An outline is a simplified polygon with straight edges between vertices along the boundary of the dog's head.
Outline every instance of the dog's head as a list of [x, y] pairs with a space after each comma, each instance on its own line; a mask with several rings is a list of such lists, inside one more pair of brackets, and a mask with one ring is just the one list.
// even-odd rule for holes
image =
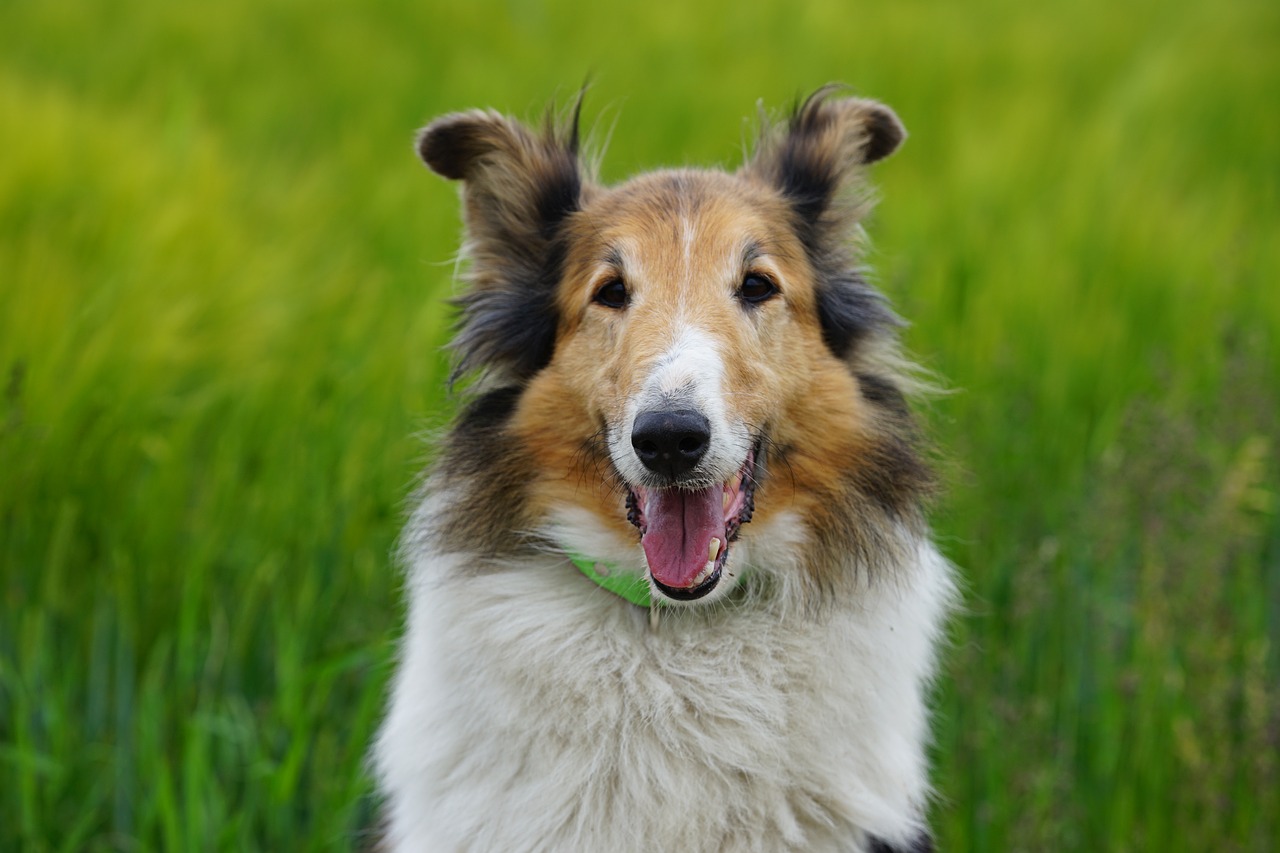
[[914, 457], [892, 360], [894, 316], [859, 274], [854, 253], [865, 203], [859, 190], [862, 167], [894, 152], [906, 134], [893, 112], [875, 101], [835, 97], [825, 88], [800, 106], [784, 125], [766, 128], [755, 156], [735, 173], [685, 170], [648, 173], [611, 189], [597, 185], [579, 158], [576, 114], [568, 129], [535, 132], [498, 114], [478, 111], [446, 116], [427, 126], [419, 138], [420, 155], [435, 172], [462, 181], [471, 287], [459, 300], [458, 371], [485, 371], [490, 385], [514, 390], [502, 442], [488, 452], [519, 456], [491, 474], [520, 492], [521, 525], [536, 527], [570, 510], [591, 515], [604, 535], [633, 549], [637, 536], [654, 590], [671, 601], [716, 600], [733, 585], [722, 581], [740, 571], [732, 548], [747, 523], [793, 513], [819, 548], [865, 547], [869, 533], [847, 531], [851, 517], [874, 516], [872, 526], [911, 513], [926, 476]]

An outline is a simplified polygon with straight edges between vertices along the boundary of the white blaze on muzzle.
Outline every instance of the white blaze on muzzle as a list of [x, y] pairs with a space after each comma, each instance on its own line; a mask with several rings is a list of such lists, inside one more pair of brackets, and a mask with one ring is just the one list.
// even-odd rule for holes
[[734, 423], [727, 409], [723, 388], [725, 370], [719, 347], [714, 337], [694, 326], [684, 326], [679, 329], [671, 346], [654, 360], [636, 395], [627, 403], [624, 420], [610, 435], [610, 450], [616, 465], [631, 485], [673, 485], [660, 482], [636, 453], [631, 441], [637, 418], [647, 413], [684, 411], [696, 413], [707, 420], [710, 435], [705, 453], [687, 479], [691, 482], [727, 481], [741, 465], [749, 446], [747, 432], [741, 423]]

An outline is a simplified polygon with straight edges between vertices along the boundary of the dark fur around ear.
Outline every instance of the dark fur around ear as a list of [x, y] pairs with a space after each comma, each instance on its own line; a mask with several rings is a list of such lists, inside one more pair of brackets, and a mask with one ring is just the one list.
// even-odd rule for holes
[[857, 343], [870, 329], [895, 325], [898, 321], [879, 295], [863, 281], [850, 251], [865, 207], [858, 193], [861, 167], [890, 155], [907, 136], [904, 127], [890, 108], [872, 100], [831, 97], [839, 88], [831, 85], [817, 91], [796, 108], [783, 127], [765, 126], [759, 149], [745, 171], [775, 187], [793, 208], [796, 227], [818, 279], [818, 311], [826, 343], [837, 356], [847, 359]]
[[564, 251], [560, 241], [561, 226], [580, 206], [585, 185], [578, 156], [580, 96], [567, 126], [558, 129], [549, 116], [542, 134], [533, 134], [521, 124], [491, 111], [474, 111], [448, 115], [433, 122], [420, 132], [416, 147], [425, 164], [442, 176], [462, 181], [470, 289], [456, 301], [461, 314], [452, 346], [458, 354], [453, 379], [475, 369], [492, 371], [522, 383], [547, 364], [552, 356], [557, 322], [553, 295], [560, 278]]
[[868, 331], [900, 326], [902, 322], [889, 306], [882, 295], [868, 284], [857, 269], [849, 266], [840, 255], [828, 253], [815, 258], [814, 265], [819, 277], [817, 296], [818, 313], [825, 343], [837, 357], [846, 358], [853, 352], [855, 345]]

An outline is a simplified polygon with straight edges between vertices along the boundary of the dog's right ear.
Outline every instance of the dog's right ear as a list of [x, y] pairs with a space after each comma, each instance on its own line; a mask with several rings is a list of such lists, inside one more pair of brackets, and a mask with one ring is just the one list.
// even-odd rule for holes
[[564, 254], [559, 238], [564, 222], [580, 208], [585, 187], [578, 155], [578, 111], [575, 107], [570, 125], [560, 129], [549, 119], [543, 132], [536, 135], [519, 123], [491, 111], [473, 111], [442, 116], [419, 132], [417, 151], [428, 167], [446, 178], [461, 181], [472, 289], [458, 300], [461, 316], [453, 346], [459, 355], [453, 377], [481, 368], [523, 382], [547, 364], [552, 356], [557, 321], [554, 298]]

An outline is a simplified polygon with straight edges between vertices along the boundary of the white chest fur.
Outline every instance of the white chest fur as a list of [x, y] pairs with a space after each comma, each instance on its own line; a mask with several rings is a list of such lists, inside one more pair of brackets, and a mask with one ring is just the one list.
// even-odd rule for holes
[[934, 644], [951, 592], [948, 566], [930, 545], [919, 543], [911, 565], [819, 614], [756, 601], [701, 611], [664, 613], [658, 629], [651, 629], [647, 613], [594, 586], [562, 558], [469, 573], [458, 556], [422, 555], [412, 568], [410, 613], [392, 704], [377, 744], [377, 768], [388, 803], [391, 848], [405, 851], [856, 850], [865, 833], [904, 842], [919, 829], [927, 793], [925, 692], [932, 670]]

